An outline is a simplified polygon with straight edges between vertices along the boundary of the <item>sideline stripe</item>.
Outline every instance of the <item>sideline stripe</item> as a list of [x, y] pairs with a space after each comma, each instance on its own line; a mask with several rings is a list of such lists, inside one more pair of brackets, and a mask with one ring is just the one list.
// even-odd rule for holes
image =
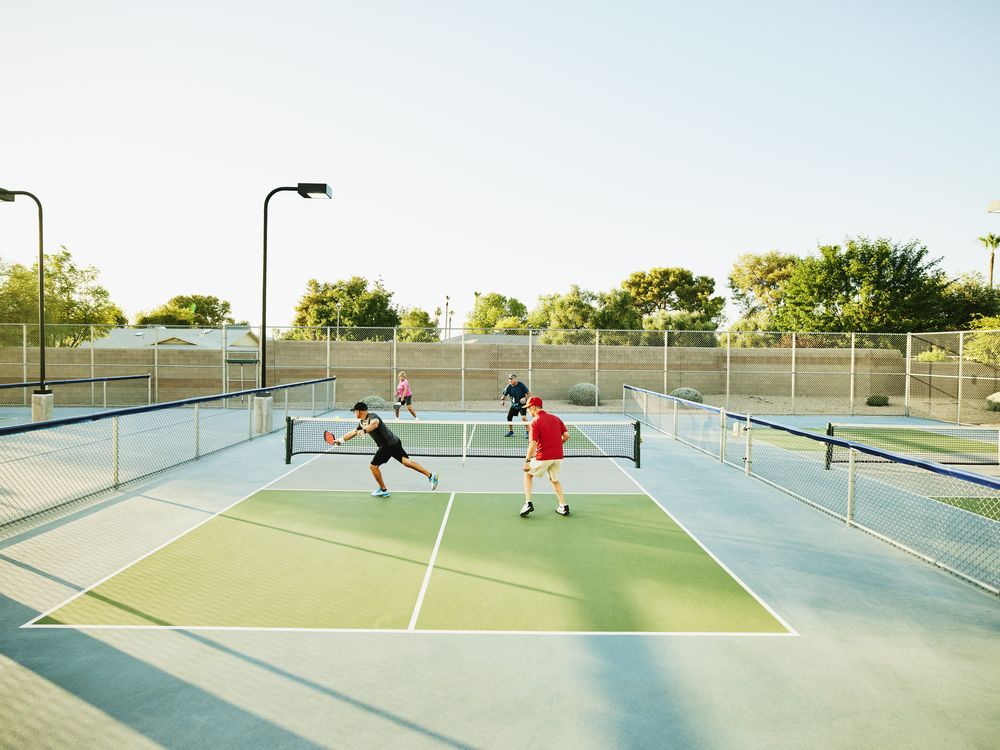
[[155, 548], [90, 585], [74, 594], [64, 601], [36, 616], [19, 627], [51, 627], [46, 625], [41, 626], [36, 625], [37, 621], [51, 614], [92, 590], [101, 584], [186, 535], [257, 493], [307, 465], [321, 456], [323, 454], [318, 454], [286, 472], [265, 485], [242, 497]]
[[713, 553], [708, 548], [704, 543], [686, 527], [671, 513], [647, 490], [618, 463], [609, 459], [651, 500], [692, 539], [729, 575], [770, 614], [783, 626], [788, 630], [790, 635], [799, 636], [798, 632], [777, 613], [738, 576]]
[[454, 502], [456, 492], [452, 492], [441, 523], [438, 534], [414, 609], [407, 630], [414, 631], [415, 627], [429, 583], [432, 572], [439, 550], [449, 515]]

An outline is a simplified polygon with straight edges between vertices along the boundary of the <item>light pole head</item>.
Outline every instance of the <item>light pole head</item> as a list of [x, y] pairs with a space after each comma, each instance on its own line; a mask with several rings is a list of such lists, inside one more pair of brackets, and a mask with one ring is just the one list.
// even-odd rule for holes
[[987, 209], [989, 213], [996, 213], [1000, 214], [1000, 200], [994, 201], [989, 204]]
[[7, 189], [0, 188], [0, 201], [5, 202], [13, 202], [15, 199], [15, 194]]
[[301, 197], [311, 199], [315, 198], [324, 199], [328, 199], [332, 198], [332, 189], [330, 185], [323, 183], [297, 183], [297, 192]]

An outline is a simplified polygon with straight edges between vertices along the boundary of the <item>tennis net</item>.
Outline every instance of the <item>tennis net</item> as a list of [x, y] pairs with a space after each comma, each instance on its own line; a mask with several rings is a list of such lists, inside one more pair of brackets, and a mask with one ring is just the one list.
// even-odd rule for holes
[[[827, 435], [902, 455], [943, 464], [990, 465], [1000, 465], [1000, 428], [950, 425], [895, 425], [873, 424], [828, 423]], [[849, 459], [850, 449], [831, 444], [829, 448], [829, 463], [846, 463]], [[882, 461], [877, 456], [862, 454], [855, 460], [870, 461]]]
[[[384, 423], [401, 441], [407, 454], [420, 456], [483, 457], [497, 458], [524, 457], [527, 445], [525, 424], [515, 424], [512, 435], [508, 434], [508, 425], [504, 422], [421, 421], [388, 421]], [[603, 421], [599, 422], [574, 422], [565, 424], [570, 437], [563, 447], [565, 457], [603, 457], [628, 459], [640, 466], [640, 427], [638, 421]], [[324, 432], [328, 431], [338, 438], [357, 427], [357, 421], [322, 418], [290, 418], [286, 420], [285, 463], [290, 463], [292, 455], [310, 453], [353, 454], [373, 454], [376, 449], [375, 441], [367, 436], [360, 436], [340, 446], [331, 446], [324, 440]]]

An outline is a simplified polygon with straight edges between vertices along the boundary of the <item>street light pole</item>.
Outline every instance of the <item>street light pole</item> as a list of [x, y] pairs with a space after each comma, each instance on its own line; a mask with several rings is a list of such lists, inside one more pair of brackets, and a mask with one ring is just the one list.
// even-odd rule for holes
[[39, 387], [34, 394], [45, 395], [52, 393], [45, 387], [45, 328], [44, 305], [44, 272], [43, 211], [41, 203], [35, 195], [27, 191], [9, 190], [0, 188], [0, 202], [13, 202], [18, 195], [23, 195], [33, 200], [37, 206], [38, 222], [39, 253], [38, 258], [38, 296], [39, 318]]
[[260, 388], [267, 388], [266, 329], [267, 282], [268, 205], [271, 198], [279, 192], [292, 191], [297, 192], [302, 198], [332, 198], [332, 188], [326, 183], [299, 183], [294, 187], [280, 187], [273, 190], [267, 195], [264, 202], [263, 223], [263, 254], [262, 287], [261, 333], [260, 346], [261, 354], [260, 361], [261, 371]]

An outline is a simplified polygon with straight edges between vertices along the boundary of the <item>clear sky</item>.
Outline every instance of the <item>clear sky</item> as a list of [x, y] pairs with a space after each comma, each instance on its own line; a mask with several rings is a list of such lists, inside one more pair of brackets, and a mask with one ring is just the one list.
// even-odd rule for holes
[[[289, 324], [308, 278], [382, 277], [398, 304], [433, 310], [450, 294], [456, 323], [464, 319], [476, 292], [498, 291], [533, 306], [539, 293], [564, 292], [574, 283], [596, 291], [616, 286], [634, 270], [678, 265], [715, 278], [720, 292], [738, 254], [774, 249], [802, 254], [856, 234], [922, 241], [950, 274], [986, 269], [986, 252], [976, 237], [1000, 229], [1000, 216], [985, 213], [988, 201], [1000, 199], [1000, 4], [997, 0], [776, 2], [507, 1], [344, 2], [327, 0], [268, 2], [6, 2], [0, 15], [0, 187], [34, 191], [43, 201], [47, 251], [66, 245], [77, 261], [100, 268], [102, 282], [131, 317], [178, 294], [213, 294], [232, 301], [235, 316], [259, 323], [263, 200], [271, 188], [303, 181], [330, 182], [334, 201], [306, 201], [289, 192], [270, 201], [268, 324]], [[0, 204], [0, 258], [30, 264], [38, 251], [33, 203]]]

